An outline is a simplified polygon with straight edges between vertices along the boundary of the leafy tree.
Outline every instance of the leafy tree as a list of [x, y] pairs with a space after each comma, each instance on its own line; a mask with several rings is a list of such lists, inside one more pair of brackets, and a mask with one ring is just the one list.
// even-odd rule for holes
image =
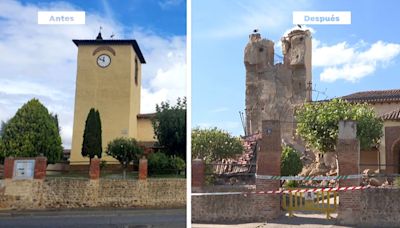
[[340, 120], [352, 120], [357, 121], [357, 136], [360, 141], [360, 145], [362, 149], [365, 149], [373, 147], [377, 145], [382, 135], [383, 120], [375, 116], [375, 113], [372, 108], [368, 107], [367, 104], [354, 104], [338, 99], [334, 99], [328, 102], [309, 103], [305, 104], [296, 111], [297, 127], [297, 134], [301, 136], [309, 146], [323, 153], [336, 150], [336, 144], [338, 136], [338, 125]]
[[242, 144], [239, 138], [231, 136], [230, 134], [222, 130], [216, 128], [208, 129], [202, 129], [196, 128], [192, 130], [192, 158], [199, 158], [204, 160], [208, 162], [217, 161], [226, 158], [232, 158], [237, 155], [242, 153], [244, 149]]
[[132, 163], [137, 164], [140, 158], [140, 157], [143, 153], [143, 151], [136, 140], [132, 138], [117, 138], [112, 141], [108, 143], [108, 145], [106, 149], [106, 154], [111, 156], [118, 160], [120, 163], [123, 169], [124, 175], [124, 179], [126, 175], [126, 170], [129, 164], [129, 163], [134, 162]]
[[160, 146], [164, 147], [165, 152], [169, 155], [175, 155], [180, 157], [186, 161], [186, 97], [182, 101], [179, 97], [175, 106], [170, 105], [168, 102], [163, 102], [159, 105], [156, 106], [156, 114], [152, 121], [154, 132]]
[[295, 149], [288, 146], [284, 146], [283, 149], [281, 156], [281, 175], [284, 176], [295, 176], [299, 173], [300, 173], [303, 167], [299, 154]]
[[63, 149], [61, 143], [61, 139], [54, 117], [48, 112], [47, 108], [40, 103], [38, 99], [32, 99], [21, 107], [11, 119], [6, 123], [3, 122], [2, 127], [2, 133], [1, 137], [2, 143], [0, 147], [1, 152], [5, 157], [9, 156], [24, 157], [34, 157], [42, 154], [47, 157], [49, 163], [54, 163], [60, 160], [62, 155]]
[[90, 158], [90, 160], [96, 156], [101, 159], [102, 153], [102, 138], [101, 121], [99, 112], [93, 108], [91, 108], [88, 114], [85, 124], [85, 126], [83, 138], [82, 148], [81, 152], [82, 156], [86, 157], [86, 156]]

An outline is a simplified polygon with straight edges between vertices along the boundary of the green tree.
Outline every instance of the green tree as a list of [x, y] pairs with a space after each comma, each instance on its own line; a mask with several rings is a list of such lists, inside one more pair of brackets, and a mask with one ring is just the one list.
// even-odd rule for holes
[[284, 176], [295, 176], [299, 173], [300, 173], [303, 167], [299, 154], [295, 149], [288, 146], [284, 146], [283, 149], [281, 156], [281, 175]]
[[160, 146], [164, 147], [164, 151], [169, 155], [175, 155], [180, 157], [185, 160], [186, 158], [186, 97], [182, 101], [179, 97], [175, 106], [170, 105], [169, 102], [163, 102], [159, 105], [156, 106], [156, 112], [155, 116], [152, 121], [154, 132]]
[[382, 135], [383, 120], [377, 117], [376, 116], [372, 108], [367, 106], [367, 104], [354, 104], [338, 99], [334, 99], [328, 102], [309, 103], [305, 104], [296, 111], [297, 129], [297, 134], [304, 139], [308, 146], [323, 153], [337, 150], [336, 149], [336, 144], [338, 136], [338, 125], [340, 120], [352, 120], [357, 121], [357, 136], [360, 141], [361, 150], [373, 147], [377, 145]]
[[102, 138], [101, 121], [99, 112], [93, 108], [91, 108], [89, 112], [85, 123], [85, 127], [83, 137], [82, 149], [81, 152], [82, 156], [86, 157], [86, 156], [90, 158], [90, 160], [96, 156], [101, 159], [102, 153]]
[[222, 130], [216, 128], [206, 129], [202, 129], [196, 128], [192, 130], [192, 158], [199, 158], [209, 162], [217, 161], [226, 158], [232, 158], [237, 155], [242, 153], [244, 149], [241, 141], [239, 138], [231, 136], [230, 134]]
[[21, 107], [11, 119], [6, 123], [2, 125], [2, 133], [1, 138], [2, 144], [0, 148], [1, 152], [5, 157], [9, 156], [22, 157], [34, 157], [42, 154], [47, 157], [48, 163], [54, 163], [60, 160], [62, 155], [63, 150], [60, 136], [54, 117], [48, 112], [47, 108], [40, 103], [38, 99], [32, 99]]
[[111, 156], [118, 160], [120, 163], [123, 169], [124, 179], [126, 175], [126, 170], [130, 162], [137, 164], [140, 158], [140, 157], [143, 153], [143, 151], [136, 140], [132, 138], [117, 138], [110, 142], [109, 142], [106, 150], [106, 154]]

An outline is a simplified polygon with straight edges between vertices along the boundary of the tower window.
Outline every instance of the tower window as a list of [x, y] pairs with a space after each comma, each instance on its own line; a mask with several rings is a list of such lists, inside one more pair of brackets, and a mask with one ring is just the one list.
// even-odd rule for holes
[[135, 84], [138, 85], [138, 61], [136, 57], [135, 59], [135, 76], [134, 74], [135, 80]]

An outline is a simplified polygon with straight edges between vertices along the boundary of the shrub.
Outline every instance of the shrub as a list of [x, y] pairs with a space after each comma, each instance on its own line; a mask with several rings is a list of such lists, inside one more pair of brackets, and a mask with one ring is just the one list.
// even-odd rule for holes
[[300, 156], [298, 152], [294, 149], [288, 146], [284, 146], [283, 149], [281, 156], [281, 175], [284, 176], [294, 176], [301, 172], [303, 165], [300, 159]]
[[157, 152], [149, 155], [148, 160], [148, 169], [150, 174], [176, 174], [180, 171], [184, 170], [186, 165], [184, 160], [177, 156], [168, 156], [164, 153], [162, 152]]
[[284, 186], [286, 187], [284, 188], [297, 188], [299, 185], [298, 181], [292, 180], [288, 180], [289, 181], [286, 181]]

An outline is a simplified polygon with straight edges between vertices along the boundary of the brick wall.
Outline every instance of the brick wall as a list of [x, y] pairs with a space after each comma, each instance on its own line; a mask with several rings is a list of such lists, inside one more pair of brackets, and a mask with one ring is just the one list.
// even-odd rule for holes
[[[350, 175], [359, 173], [360, 149], [359, 142], [356, 138], [357, 126], [356, 122], [352, 121], [340, 121], [339, 126], [339, 133], [337, 145], [338, 162], [339, 166], [339, 175]], [[354, 219], [359, 217], [360, 213], [360, 191], [344, 191], [339, 193], [338, 222], [341, 224], [352, 225], [356, 225], [357, 221]], [[341, 180], [339, 182], [339, 187], [356, 186], [360, 186], [360, 180], [358, 177], [357, 179]]]
[[47, 180], [5, 180], [5, 190], [0, 196], [0, 209], [29, 209], [52, 208], [71, 208], [94, 207], [117, 207], [121, 208], [142, 207], [162, 208], [183, 207], [186, 205], [186, 179], [149, 179], [145, 181], [119, 180], [103, 179], [97, 180], [75, 179], [68, 179], [58, 178]]

